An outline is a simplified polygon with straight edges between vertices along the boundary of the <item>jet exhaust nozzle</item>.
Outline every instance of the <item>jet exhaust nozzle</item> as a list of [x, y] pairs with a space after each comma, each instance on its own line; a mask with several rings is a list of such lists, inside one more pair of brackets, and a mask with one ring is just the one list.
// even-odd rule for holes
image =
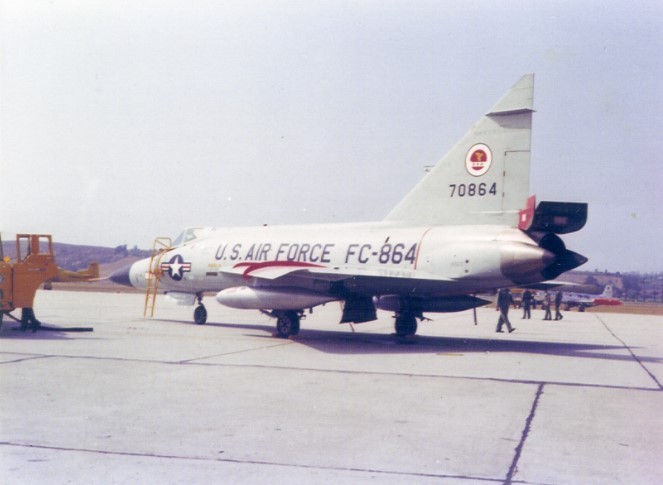
[[502, 245], [500, 252], [500, 263], [502, 274], [514, 282], [522, 282], [530, 280], [540, 279], [542, 273], [549, 265], [555, 261], [555, 254], [547, 249], [539, 246], [517, 242], [510, 242]]
[[553, 233], [547, 233], [541, 237], [539, 244], [540, 247], [549, 251], [554, 254], [554, 258], [541, 273], [545, 279], [555, 279], [563, 273], [576, 268], [586, 263], [589, 259], [584, 256], [573, 251], [568, 250], [560, 237]]
[[510, 242], [501, 246], [501, 269], [503, 274], [516, 284], [524, 284], [535, 283], [544, 280], [554, 279], [563, 273], [580, 266], [589, 260], [585, 257], [567, 249], [563, 241], [555, 233], [547, 233], [540, 238], [537, 246], [519, 242]]
[[588, 261], [588, 258], [575, 252], [568, 250], [566, 250], [559, 254], [555, 255], [555, 258], [554, 262], [544, 269], [542, 273], [545, 279], [555, 279], [563, 273], [576, 268], [584, 264]]

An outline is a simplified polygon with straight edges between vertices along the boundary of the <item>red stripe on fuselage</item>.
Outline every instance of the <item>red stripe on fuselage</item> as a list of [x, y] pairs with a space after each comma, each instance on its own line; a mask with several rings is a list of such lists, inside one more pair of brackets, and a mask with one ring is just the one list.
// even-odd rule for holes
[[292, 261], [269, 261], [265, 262], [242, 262], [235, 265], [234, 268], [246, 267], [243, 276], [247, 280], [252, 272], [261, 269], [273, 267], [291, 267], [296, 268], [319, 267], [324, 267], [324, 266], [312, 263]]

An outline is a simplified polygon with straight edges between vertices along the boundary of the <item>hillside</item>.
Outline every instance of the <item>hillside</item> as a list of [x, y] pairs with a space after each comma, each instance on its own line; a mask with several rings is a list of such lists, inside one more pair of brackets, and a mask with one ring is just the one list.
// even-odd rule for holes
[[[96, 262], [100, 264], [100, 268], [101, 276], [104, 276], [117, 269], [141, 258], [149, 257], [151, 252], [147, 250], [142, 250], [135, 247], [129, 250], [126, 245], [120, 246], [114, 248], [93, 246], [76, 245], [54, 242], [53, 247], [56, 261], [59, 267], [72, 271], [76, 271], [87, 268], [91, 262]], [[16, 256], [16, 245], [15, 241], [3, 241], [3, 247], [4, 255], [9, 257], [14, 260]]]

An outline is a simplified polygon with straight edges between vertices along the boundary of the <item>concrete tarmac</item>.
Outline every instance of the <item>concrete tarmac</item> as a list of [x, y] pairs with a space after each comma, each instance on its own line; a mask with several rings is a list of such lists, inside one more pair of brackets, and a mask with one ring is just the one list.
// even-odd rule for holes
[[13, 484], [206, 483], [506, 483], [551, 484], [660, 483], [663, 473], [663, 320], [655, 316], [566, 312], [563, 321], [542, 322], [543, 311], [533, 311], [533, 320], [521, 320], [519, 309], [511, 312], [515, 333], [494, 333], [498, 315], [493, 308], [478, 309], [479, 326], [473, 325], [471, 312], [429, 315], [433, 321], [420, 323], [418, 335], [402, 341], [394, 337], [391, 314], [379, 312], [379, 321], [354, 326], [339, 325], [340, 308], [337, 303], [318, 308], [302, 322], [300, 335], [287, 341], [273, 337], [275, 322], [258, 312], [226, 309], [207, 297], [208, 324], [201, 326], [191, 323], [193, 307], [171, 306], [159, 300], [155, 319], [142, 318], [142, 294], [39, 291], [34, 308], [39, 319], [51, 327], [93, 326], [94, 333], [45, 332], [23, 333], [12, 329], [18, 325], [6, 319], [0, 334], [0, 482]]

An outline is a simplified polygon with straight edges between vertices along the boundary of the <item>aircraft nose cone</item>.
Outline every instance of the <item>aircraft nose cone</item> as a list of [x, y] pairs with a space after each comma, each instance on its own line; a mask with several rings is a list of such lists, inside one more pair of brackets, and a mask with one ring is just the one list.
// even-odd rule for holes
[[130, 274], [131, 266], [127, 266], [113, 272], [110, 276], [109, 279], [115, 283], [131, 287], [133, 286], [130, 280]]

